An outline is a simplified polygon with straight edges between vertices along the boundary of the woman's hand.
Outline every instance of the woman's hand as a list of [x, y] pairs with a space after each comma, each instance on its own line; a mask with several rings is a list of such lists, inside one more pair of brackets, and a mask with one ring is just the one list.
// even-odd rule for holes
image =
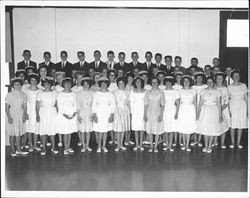
[[161, 122], [163, 119], [163, 115], [161, 113], [158, 118], [158, 122]]
[[98, 122], [98, 118], [96, 114], [97, 113], [93, 113], [92, 115], [92, 119], [96, 124]]
[[178, 114], [176, 113], [174, 117], [175, 120], [179, 119], [178, 118]]
[[143, 118], [146, 123], [148, 120], [147, 115], [145, 113]]
[[114, 118], [114, 114], [112, 113], [111, 112], [108, 122], [109, 120], [109, 123], [113, 122]]
[[40, 115], [37, 115], [36, 117], [36, 121], [39, 122], [40, 122]]
[[81, 123], [82, 119], [83, 120], [82, 118], [78, 113], [77, 118], [80, 123]]
[[223, 117], [221, 116], [219, 116], [219, 123], [222, 123], [223, 121]]
[[8, 123], [11, 124], [13, 123], [13, 120], [11, 116], [9, 116], [8, 119]]

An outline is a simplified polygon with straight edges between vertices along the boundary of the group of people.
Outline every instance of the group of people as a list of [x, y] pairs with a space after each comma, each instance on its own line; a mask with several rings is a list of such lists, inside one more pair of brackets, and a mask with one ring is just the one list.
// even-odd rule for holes
[[[11, 156], [26, 155], [34, 150], [40, 151], [42, 156], [46, 154], [46, 147], [51, 146], [51, 152], [55, 154], [59, 152], [57, 148], [63, 146], [64, 154], [74, 153], [71, 140], [71, 134], [77, 131], [79, 138], [78, 146], [81, 146], [81, 152], [92, 151], [90, 143], [91, 136], [97, 144], [97, 152], [108, 152], [107, 143], [116, 145], [115, 151], [126, 151], [128, 145], [134, 145], [133, 150], [145, 151], [145, 144], [149, 144], [148, 152], [158, 152], [158, 144], [163, 143], [163, 150], [173, 152], [178, 144], [183, 151], [190, 152], [192, 147], [197, 146], [202, 148], [203, 153], [211, 153], [213, 147], [218, 146], [219, 140], [221, 149], [226, 149], [225, 140], [226, 134], [230, 130], [231, 142], [229, 146], [232, 150], [236, 146], [240, 149], [244, 148], [241, 144], [242, 129], [248, 128], [248, 87], [240, 81], [240, 71], [236, 68], [226, 67], [225, 72], [221, 71], [220, 61], [217, 57], [213, 59], [213, 66], [207, 65], [203, 69], [198, 66], [198, 58], [192, 58], [190, 67], [186, 68], [181, 66], [181, 57], [177, 55], [174, 59], [175, 67], [172, 66], [172, 56], [168, 55], [164, 57], [165, 65], [161, 63], [163, 56], [159, 53], [155, 53], [155, 63], [152, 63], [152, 52], [145, 52], [146, 63], [138, 63], [138, 52], [131, 53], [132, 62], [128, 64], [125, 60], [125, 52], [120, 52], [118, 56], [119, 62], [114, 63], [114, 51], [108, 51], [107, 55], [108, 61], [105, 63], [100, 60], [102, 54], [97, 49], [94, 53], [95, 61], [89, 64], [85, 60], [85, 55], [82, 50], [77, 53], [80, 62], [72, 64], [67, 61], [67, 52], [62, 50], [61, 55], [62, 61], [56, 64], [51, 62], [51, 56], [49, 52], [44, 53], [44, 62], [37, 67], [36, 63], [30, 60], [32, 54], [27, 49], [23, 53], [24, 60], [18, 64], [18, 69], [15, 74], [15, 78], [11, 79], [12, 90], [6, 95], [6, 129], [10, 138]], [[55, 137], [58, 133], [58, 145], [55, 144]], [[38, 144], [39, 138], [43, 142]]]

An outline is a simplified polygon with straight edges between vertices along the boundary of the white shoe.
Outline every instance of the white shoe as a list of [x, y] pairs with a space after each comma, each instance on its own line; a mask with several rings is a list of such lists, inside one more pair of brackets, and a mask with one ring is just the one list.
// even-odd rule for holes
[[131, 141], [129, 141], [129, 142], [130, 145], [134, 145], [135, 143]]
[[81, 146], [83, 144], [80, 142], [78, 142], [78, 146]]
[[140, 147], [141, 146], [136, 146], [132, 149], [135, 151], [137, 151]]
[[226, 149], [226, 146], [225, 145], [221, 145], [221, 146], [222, 149]]
[[168, 145], [164, 142], [163, 145], [164, 146]]
[[212, 151], [212, 149], [207, 149], [207, 153], [211, 153]]
[[47, 154], [46, 153], [45, 151], [41, 151], [41, 153], [39, 153], [43, 156]]
[[172, 146], [175, 147], [176, 145], [176, 143], [173, 143]]
[[184, 145], [183, 147], [182, 145], [181, 150], [184, 151], [185, 149]]
[[229, 146], [232, 150], [234, 147], [234, 145], [232, 144]]
[[121, 146], [120, 149], [124, 151], [125, 151], [127, 150], [128, 149], [123, 146]]
[[157, 148], [153, 150], [155, 151], [153, 152], [158, 153], [158, 149]]
[[31, 146], [29, 149], [29, 152], [33, 152], [33, 148]]
[[151, 143], [148, 141], [143, 141], [143, 144], [145, 144], [149, 145]]
[[46, 144], [49, 148], [51, 146], [51, 142], [47, 142], [48, 143]]
[[28, 155], [30, 153], [26, 151], [16, 151], [16, 154], [19, 155]]
[[163, 148], [163, 151], [167, 151], [168, 149], [165, 145]]
[[117, 141], [115, 139], [114, 143], [117, 144]]
[[198, 145], [198, 147], [202, 147], [203, 146], [202, 143], [199, 142]]
[[69, 154], [68, 150], [64, 150], [64, 154], [67, 155]]
[[197, 142], [193, 142], [189, 145], [194, 146], [198, 143]]
[[68, 151], [70, 153], [74, 153], [74, 150], [71, 148], [69, 148]]
[[153, 152], [153, 149], [151, 148], [147, 151], [151, 153]]
[[236, 146], [240, 149], [243, 149], [243, 146], [239, 144]]
[[130, 144], [127, 142], [125, 142], [124, 145], [128, 146]]
[[109, 144], [113, 144], [113, 142], [115, 141], [111, 140], [110, 139]]
[[13, 157], [17, 156], [16, 153], [12, 153], [11, 151], [11, 156]]
[[51, 149], [51, 150], [54, 154], [58, 154], [59, 153], [58, 150], [56, 150], [52, 148]]
[[29, 149], [29, 145], [27, 145], [23, 146], [27, 149]]
[[85, 152], [86, 150], [87, 149], [83, 148], [82, 147], [81, 152]]
[[101, 148], [98, 148], [97, 151], [97, 153], [101, 153]]
[[59, 142], [58, 145], [58, 147], [62, 147], [62, 142]]
[[106, 154], [108, 151], [108, 149], [106, 147], [104, 148], [103, 149], [103, 150]]
[[90, 152], [93, 150], [89, 147], [86, 147], [86, 150]]
[[117, 152], [120, 150], [119, 147], [116, 147], [115, 150]]
[[174, 152], [174, 148], [171, 147], [169, 150], [171, 151], [169, 152]]
[[39, 140], [36, 142], [39, 144], [41, 144], [41, 141]]
[[203, 148], [202, 151], [202, 152], [206, 153], [207, 152], [207, 148]]
[[192, 150], [190, 148], [186, 148], [186, 151], [190, 152]]
[[41, 148], [39, 147], [34, 147], [32, 148], [38, 151], [41, 151]]
[[184, 146], [184, 144], [182, 143], [180, 143], [180, 146]]
[[145, 150], [144, 147], [140, 147], [140, 151], [144, 151]]

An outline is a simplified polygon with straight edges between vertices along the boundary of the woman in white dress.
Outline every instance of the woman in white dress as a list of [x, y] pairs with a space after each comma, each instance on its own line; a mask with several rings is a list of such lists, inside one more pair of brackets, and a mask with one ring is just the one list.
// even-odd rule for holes
[[172, 86], [174, 83], [174, 78], [171, 76], [166, 76], [164, 79], [164, 84], [166, 88], [167, 89], [163, 90], [165, 98], [165, 106], [163, 116], [164, 127], [165, 137], [166, 146], [163, 147], [164, 152], [165, 151], [169, 149], [172, 153], [174, 150], [172, 146], [173, 138], [173, 133], [177, 131], [177, 113], [179, 109], [180, 101], [179, 93], [178, 91], [173, 89]]
[[38, 132], [41, 137], [42, 141], [42, 148], [41, 155], [45, 155], [46, 153], [46, 147], [47, 137], [49, 136], [51, 140], [52, 146], [51, 151], [55, 154], [59, 153], [57, 152], [59, 151], [55, 149], [55, 144], [56, 126], [54, 120], [57, 116], [56, 103], [57, 92], [53, 91], [52, 90], [51, 88], [54, 83], [54, 79], [51, 77], [44, 77], [41, 81], [41, 86], [45, 87], [44, 88], [43, 91], [42, 91], [37, 94], [36, 103], [36, 119], [38, 123]]
[[237, 129], [237, 147], [240, 149], [244, 148], [241, 144], [242, 129], [244, 129], [248, 128], [248, 89], [245, 83], [240, 82], [240, 71], [237, 69], [234, 70], [232, 70], [231, 74], [231, 78], [232, 78], [234, 82], [230, 85], [228, 87], [230, 100], [229, 103], [230, 110], [232, 123], [231, 138], [231, 143], [230, 148], [234, 148], [235, 142], [235, 132]]
[[[184, 74], [180, 71], [179, 71], [175, 73], [174, 78], [175, 82], [173, 86], [172, 87], [173, 89], [178, 91], [179, 90], [183, 88], [183, 87], [180, 83], [181, 79], [183, 75]], [[177, 144], [178, 142], [180, 146], [183, 146], [183, 139], [182, 134], [177, 131], [178, 132], [174, 132], [174, 138], [172, 146], [174, 146], [174, 148]]]
[[[129, 91], [129, 95], [131, 91], [132, 91], [133, 87], [133, 81], [135, 76], [134, 76], [133, 72], [128, 72], [125, 74], [126, 82], [127, 82], [126, 85], [125, 90]], [[124, 143], [127, 147], [128, 145], [132, 145], [136, 144], [131, 140], [131, 124], [130, 127], [129, 131], [125, 132], [125, 141]], [[130, 120], [131, 122], [131, 117]]]
[[208, 77], [207, 80], [207, 85], [208, 87], [201, 91], [199, 105], [197, 115], [198, 121], [197, 126], [197, 130], [200, 134], [204, 135], [204, 138], [205, 146], [202, 151], [206, 153], [211, 153], [212, 151], [212, 143], [215, 135], [216, 136], [220, 136], [221, 132], [221, 127], [222, 117], [220, 92], [215, 88], [214, 87], [214, 81], [213, 77]]
[[[61, 71], [57, 71], [56, 73], [55, 71], [56, 82], [53, 90], [57, 92], [57, 94], [63, 91], [64, 89], [62, 86], [62, 81], [65, 76], [65, 72]], [[59, 139], [58, 144], [59, 147], [62, 147], [62, 142], [63, 142], [62, 138], [62, 134], [58, 134]]]
[[[146, 123], [146, 130], [147, 134], [149, 134], [150, 143], [150, 147], [149, 152], [158, 152], [158, 148], [157, 147], [158, 145], [159, 135], [163, 134], [164, 132], [163, 113], [165, 104], [165, 100], [163, 91], [159, 89], [160, 81], [157, 77], [152, 77], [149, 82], [152, 87], [152, 89], [148, 91], [147, 92], [145, 96], [144, 109], [144, 120]], [[155, 136], [155, 145], [153, 150], [153, 139]]]
[[118, 144], [116, 148], [115, 147], [115, 151], [119, 151], [120, 149], [124, 151], [127, 150], [123, 145], [124, 135], [124, 133], [130, 131], [130, 118], [129, 99], [129, 95], [131, 93], [127, 90], [125, 90], [126, 82], [126, 78], [122, 77], [118, 77], [116, 81], [117, 83], [118, 89], [114, 91], [114, 94], [116, 102], [116, 108], [114, 114], [114, 132], [116, 132], [117, 142]]
[[189, 152], [191, 151], [191, 149], [189, 145], [190, 139], [190, 135], [196, 131], [196, 91], [191, 87], [193, 82], [191, 77], [188, 75], [184, 75], [181, 80], [181, 84], [184, 88], [179, 90], [180, 98], [180, 107], [178, 113], [178, 132], [182, 133], [183, 135], [183, 145], [180, 150], [185, 150]]
[[[74, 85], [71, 89], [72, 92], [76, 93], [76, 94], [82, 90], [83, 90], [83, 88], [81, 84], [81, 80], [84, 76], [84, 72], [82, 71], [77, 71], [75, 74], [76, 81], [76, 85]], [[78, 141], [78, 146], [81, 146], [82, 144], [81, 136], [80, 131], [80, 124], [77, 119], [77, 127], [79, 140]]]
[[99, 91], [95, 92], [92, 105], [93, 119], [94, 123], [93, 124], [93, 129], [96, 133], [97, 131], [98, 139], [98, 147], [97, 152], [100, 153], [102, 148], [103, 152], [108, 152], [108, 150], [106, 147], [107, 134], [108, 132], [113, 130], [113, 125], [115, 106], [115, 99], [114, 94], [108, 91], [109, 79], [105, 77], [101, 77], [98, 83], [99, 83], [100, 89]]
[[[109, 83], [108, 90], [113, 93], [116, 89], [118, 89], [116, 81], [117, 75], [117, 74], [116, 70], [112, 69], [108, 71], [108, 76], [110, 84]], [[110, 131], [110, 135], [111, 139], [109, 140], [109, 144], [113, 144], [113, 143], [117, 144], [117, 140], [116, 133], [113, 132], [115, 131]]]
[[70, 146], [71, 139], [71, 135], [72, 133], [77, 131], [76, 119], [77, 109], [76, 95], [75, 93], [71, 91], [72, 81], [71, 77], [67, 77], [62, 80], [62, 86], [64, 89], [62, 92], [58, 93], [57, 98], [57, 106], [58, 110], [57, 123], [57, 131], [58, 133], [63, 135], [64, 149], [64, 154], [66, 155], [70, 153], [74, 153], [74, 151]]
[[[222, 113], [222, 117], [223, 119], [221, 125], [221, 137], [220, 135], [221, 141], [221, 148], [224, 149], [226, 148], [225, 141], [226, 133], [231, 127], [231, 120], [229, 110], [229, 96], [228, 89], [224, 84], [226, 78], [226, 74], [222, 72], [217, 72], [215, 75], [215, 79], [216, 83], [215, 87], [220, 93], [221, 97]], [[213, 142], [212, 146], [218, 144], [217, 138], [218, 140], [217, 135], [214, 139], [214, 144]]]
[[79, 124], [79, 128], [82, 144], [83, 146], [80, 152], [91, 151], [93, 150], [89, 147], [90, 138], [90, 134], [93, 130], [92, 111], [92, 104], [94, 93], [90, 88], [91, 87], [92, 79], [88, 77], [83, 77], [81, 80], [81, 85], [84, 89], [77, 93], [77, 116]]
[[[27, 104], [27, 113], [29, 118], [26, 122], [26, 131], [28, 135], [29, 147], [29, 152], [33, 152], [33, 148], [34, 149], [38, 151], [42, 150], [37, 146], [38, 130], [38, 124], [36, 120], [36, 102], [37, 94], [41, 91], [38, 87], [37, 85], [38, 85], [40, 79], [38, 74], [34, 73], [30, 73], [28, 76], [28, 81], [31, 86], [25, 91], [26, 94], [28, 99]], [[34, 144], [33, 142], [34, 139]]]
[[[197, 96], [197, 108], [199, 103], [200, 98], [200, 94], [203, 89], [207, 88], [207, 85], [205, 84], [206, 78], [203, 72], [199, 71], [200, 72], [195, 72], [194, 75], [195, 83], [192, 87], [197, 93], [196, 98]], [[197, 146], [202, 147], [201, 138], [202, 140], [202, 135], [200, 134], [196, 131], [197, 132], [193, 134], [194, 141], [189, 144], [192, 146], [199, 145]], [[199, 109], [196, 109], [196, 113], [198, 110]]]
[[133, 84], [134, 88], [130, 93], [130, 96], [129, 100], [130, 104], [131, 120], [131, 130], [135, 132], [135, 142], [136, 144], [133, 150], [136, 151], [139, 149], [142, 151], [144, 150], [144, 147], [142, 146], [143, 142], [143, 138], [145, 129], [145, 122], [143, 118], [144, 112], [144, 99], [146, 94], [146, 90], [144, 88], [144, 82], [143, 78], [139, 77], [135, 77]]
[[161, 90], [165, 90], [166, 88], [164, 84], [164, 77], [166, 76], [166, 72], [160, 70], [160, 72], [159, 70], [156, 74], [156, 77], [160, 80], [160, 84], [159, 87]]

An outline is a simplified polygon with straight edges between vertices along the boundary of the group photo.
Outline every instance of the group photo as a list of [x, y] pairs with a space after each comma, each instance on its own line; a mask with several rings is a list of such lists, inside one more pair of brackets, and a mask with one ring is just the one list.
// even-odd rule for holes
[[207, 9], [128, 8], [42, 7], [29, 7], [5, 6], [5, 32], [5, 58], [4, 85], [2, 107], [3, 111], [4, 129], [2, 139], [4, 149], [5, 169], [5, 191], [75, 191], [84, 193], [90, 191], [130, 191], [145, 192], [149, 191], [170, 192], [238, 192], [243, 197], [248, 191], [248, 125], [249, 121], [248, 108], [249, 101], [248, 74], [248, 9], [231, 10]]

